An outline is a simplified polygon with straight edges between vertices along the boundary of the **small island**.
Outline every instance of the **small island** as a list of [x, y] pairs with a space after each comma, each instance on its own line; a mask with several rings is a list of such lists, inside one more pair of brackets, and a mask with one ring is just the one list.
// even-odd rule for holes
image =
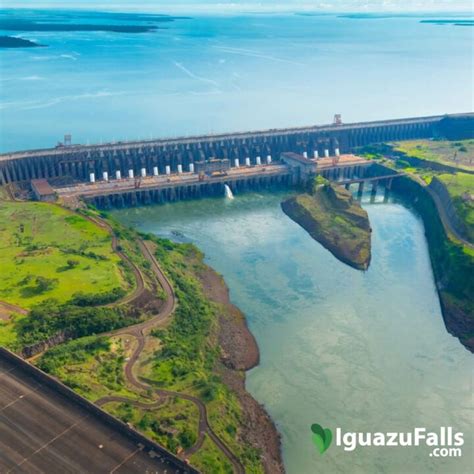
[[367, 270], [371, 256], [371, 230], [367, 213], [353, 197], [351, 193], [342, 187], [330, 183], [319, 175], [308, 187], [308, 192], [291, 197], [280, 204], [283, 211], [293, 220], [306, 230], [313, 238], [319, 242], [337, 258], [343, 262], [357, 269]]
[[4, 36], [0, 36], [0, 48], [20, 48], [39, 47], [44, 46], [39, 44], [32, 41], [16, 37]]

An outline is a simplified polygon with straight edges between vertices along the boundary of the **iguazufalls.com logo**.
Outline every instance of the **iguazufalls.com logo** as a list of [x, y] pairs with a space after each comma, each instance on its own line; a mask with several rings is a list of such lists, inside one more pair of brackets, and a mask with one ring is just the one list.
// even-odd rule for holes
[[[432, 448], [429, 454], [430, 457], [461, 457], [463, 452], [461, 448], [464, 444], [464, 436], [462, 432], [457, 432], [451, 427], [442, 427], [436, 432], [427, 430], [426, 428], [418, 427], [409, 432], [344, 432], [338, 427], [335, 431], [335, 445], [341, 447], [347, 452], [351, 452], [358, 448], [373, 447], [412, 447], [425, 446]], [[322, 454], [328, 449], [332, 442], [333, 438], [332, 431], [328, 428], [324, 428], [318, 424], [312, 424], [311, 429], [313, 442], [317, 450]]]

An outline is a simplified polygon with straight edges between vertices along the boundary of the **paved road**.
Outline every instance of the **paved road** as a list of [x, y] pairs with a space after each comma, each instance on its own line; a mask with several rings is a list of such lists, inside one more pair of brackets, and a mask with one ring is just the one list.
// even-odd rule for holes
[[135, 442], [104, 422], [100, 418], [77, 403], [44, 384], [24, 370], [0, 355], [0, 473], [6, 473], [90, 474], [119, 473], [129, 474], [140, 473], [177, 473], [181, 471], [169, 461], [152, 457]]
[[118, 301], [111, 303], [105, 306], [115, 306], [118, 304], [132, 303], [142, 295], [145, 289], [145, 284], [143, 275], [139, 268], [135, 264], [126, 254], [119, 249], [119, 241], [114, 231], [108, 222], [102, 219], [89, 216], [83, 216], [83, 217], [109, 232], [112, 239], [112, 248], [120, 257], [124, 261], [129, 265], [133, 272], [136, 283], [134, 291], [130, 293], [117, 302]]

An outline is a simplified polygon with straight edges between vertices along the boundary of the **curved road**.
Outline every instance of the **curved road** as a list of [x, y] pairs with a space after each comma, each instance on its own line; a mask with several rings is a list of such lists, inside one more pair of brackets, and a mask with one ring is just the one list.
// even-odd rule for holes
[[128, 403], [132, 405], [146, 410], [151, 409], [157, 408], [163, 404], [162, 400], [156, 401], [158, 402], [148, 403], [142, 402], [130, 399], [126, 397], [118, 396], [106, 396], [94, 402], [98, 406], [102, 406], [106, 404], [115, 402], [122, 403]]
[[471, 249], [474, 249], [474, 244], [464, 238], [455, 228], [450, 218], [444, 203], [438, 194], [422, 179], [417, 176], [410, 176], [420, 185], [425, 188], [433, 200], [438, 212], [440, 219], [447, 234], [452, 234], [455, 238], [457, 240], [465, 246]]
[[118, 254], [121, 259], [126, 262], [133, 271], [136, 283], [136, 288], [129, 294], [119, 300], [106, 305], [104, 306], [114, 306], [118, 304], [123, 304], [130, 303], [139, 298], [145, 290], [145, 283], [142, 272], [140, 270], [125, 253], [119, 250], [119, 244], [118, 239], [112, 227], [107, 222], [102, 219], [81, 214], [85, 218], [96, 225], [109, 232], [112, 239], [112, 248], [114, 252]]
[[[145, 342], [146, 332], [152, 329], [157, 325], [167, 320], [175, 310], [177, 302], [173, 288], [169, 281], [161, 269], [152, 252], [145, 241], [139, 240], [138, 244], [143, 255], [150, 263], [151, 267], [155, 274], [166, 295], [165, 301], [159, 313], [148, 320], [110, 333], [112, 335], [129, 335], [135, 337], [138, 344], [132, 355], [125, 365], [125, 377], [129, 383], [140, 390], [148, 390], [153, 387], [148, 383], [141, 382], [136, 378], [133, 370], [135, 365], [138, 361], [145, 346]], [[185, 456], [189, 456], [198, 450], [202, 445], [206, 433], [227, 458], [232, 465], [236, 473], [243, 474], [245, 471], [243, 466], [239, 460], [228, 447], [215, 433], [209, 425], [206, 406], [199, 398], [188, 394], [160, 389], [153, 389], [160, 397], [175, 397], [190, 401], [198, 407], [199, 415], [198, 438], [194, 446], [184, 452]], [[107, 403], [102, 398], [99, 403]]]
[[[143, 256], [150, 262], [151, 267], [166, 295], [164, 304], [158, 313], [146, 321], [108, 333], [108, 335], [129, 335], [137, 339], [137, 347], [125, 366], [125, 377], [130, 384], [141, 390], [149, 390], [153, 386], [141, 382], [134, 376], [133, 369], [145, 346], [146, 331], [153, 329], [157, 325], [169, 319], [176, 307], [176, 297], [172, 286], [162, 271], [152, 252], [144, 241], [139, 239], [138, 244]], [[185, 457], [195, 453], [202, 446], [206, 433], [227, 458], [232, 465], [236, 473], [241, 474], [245, 473], [244, 467], [239, 460], [228, 447], [215, 433], [209, 425], [206, 406], [199, 398], [183, 393], [158, 389], [153, 389], [161, 397], [175, 397], [190, 401], [197, 406], [199, 413], [198, 439], [195, 444], [184, 453]], [[143, 275], [140, 270], [125, 253], [119, 250], [118, 239], [112, 227], [103, 219], [82, 215], [87, 219], [109, 232], [112, 238], [112, 249], [132, 268], [137, 284], [134, 291], [117, 302], [112, 303], [113, 305], [133, 302], [145, 291], [145, 283]], [[151, 408], [158, 407], [162, 401], [150, 404], [130, 400], [124, 397], [109, 396], [99, 399], [96, 403], [100, 405], [115, 401], [130, 403], [143, 408]], [[19, 312], [25, 311], [20, 308], [14, 307]]]
[[452, 223], [451, 219], [445, 207], [444, 203], [440, 197], [433, 189], [428, 186], [424, 186], [427, 190], [432, 198], [438, 211], [441, 220], [446, 232], [449, 234], [450, 233], [459, 241], [465, 246], [471, 249], [474, 249], [474, 245], [470, 242], [465, 239], [455, 228]]

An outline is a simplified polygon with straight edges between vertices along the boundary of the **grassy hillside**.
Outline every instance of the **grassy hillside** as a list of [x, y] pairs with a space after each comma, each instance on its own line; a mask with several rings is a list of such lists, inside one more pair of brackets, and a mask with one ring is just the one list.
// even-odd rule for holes
[[474, 140], [470, 140], [452, 141], [442, 140], [438, 141], [432, 140], [412, 140], [392, 143], [392, 147], [394, 151], [404, 154], [408, 158], [413, 158], [428, 162], [438, 163], [439, 164], [457, 168], [461, 170], [466, 169], [474, 170]]
[[0, 300], [28, 309], [46, 299], [53, 298], [62, 303], [70, 299], [74, 293], [80, 292], [97, 294], [126, 286], [119, 264], [120, 259], [111, 249], [111, 238], [108, 232], [82, 217], [58, 206], [35, 202], [18, 202], [0, 201]]

